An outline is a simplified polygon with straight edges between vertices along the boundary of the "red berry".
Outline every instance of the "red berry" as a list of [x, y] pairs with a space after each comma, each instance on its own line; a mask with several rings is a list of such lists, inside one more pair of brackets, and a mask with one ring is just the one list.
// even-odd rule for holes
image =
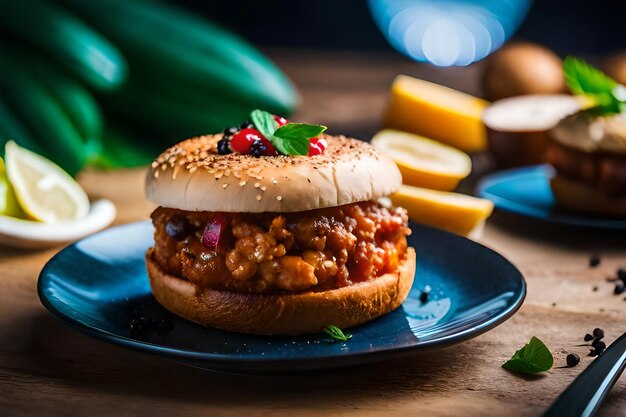
[[316, 155], [321, 154], [326, 150], [327, 144], [326, 140], [322, 138], [311, 138], [309, 141], [309, 149], [308, 156], [312, 156]]
[[275, 121], [277, 122], [278, 126], [279, 127], [280, 127], [288, 123], [288, 121], [284, 118], [280, 116], [274, 115], [273, 116]]
[[230, 146], [233, 151], [242, 154], [248, 154], [250, 150], [252, 143], [257, 140], [261, 140], [263, 137], [260, 132], [253, 128], [247, 128], [241, 130], [233, 136], [230, 142]]
[[269, 140], [267, 139], [263, 136], [261, 136], [261, 143], [265, 146], [266, 150], [263, 154], [263, 155], [268, 156], [275, 156], [278, 154], [276, 150]]

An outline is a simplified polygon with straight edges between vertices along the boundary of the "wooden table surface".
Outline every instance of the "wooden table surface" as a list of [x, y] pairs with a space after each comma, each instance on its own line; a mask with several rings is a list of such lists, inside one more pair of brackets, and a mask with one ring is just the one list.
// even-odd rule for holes
[[[32, 252], [0, 248], [0, 416], [58, 416], [81, 415], [97, 416], [164, 415], [214, 416], [321, 415], [536, 416], [541, 414], [566, 386], [594, 359], [586, 356], [589, 348], [581, 346], [583, 334], [602, 326], [610, 343], [626, 330], [626, 302], [623, 296], [613, 296], [613, 285], [605, 281], [620, 266], [626, 266], [626, 234], [597, 232], [552, 226], [497, 212], [488, 222], [482, 242], [507, 257], [522, 271], [528, 283], [528, 296], [521, 310], [504, 324], [487, 333], [464, 343], [406, 359], [310, 375], [276, 376], [243, 376], [209, 373], [95, 340], [70, 329], [41, 306], [36, 293], [36, 279], [44, 263], [60, 249]], [[339, 53], [269, 51], [300, 88], [304, 100], [298, 118], [330, 125], [332, 131], [368, 138], [376, 131], [390, 82], [397, 73], [415, 75], [476, 93], [478, 68], [435, 70], [392, 56], [355, 55]], [[80, 179], [93, 198], [108, 197], [118, 206], [117, 224], [145, 219], [153, 207], [142, 198], [143, 169], [108, 173], [86, 172]], [[556, 357], [554, 369], [537, 377], [523, 377], [501, 369], [501, 364], [534, 335], [543, 340]], [[603, 416], [626, 416], [626, 375], [616, 385], [599, 414]], [[566, 352], [578, 352], [582, 358], [579, 367], [563, 368]], [[602, 264], [592, 270], [587, 263], [591, 253], [601, 254]]]

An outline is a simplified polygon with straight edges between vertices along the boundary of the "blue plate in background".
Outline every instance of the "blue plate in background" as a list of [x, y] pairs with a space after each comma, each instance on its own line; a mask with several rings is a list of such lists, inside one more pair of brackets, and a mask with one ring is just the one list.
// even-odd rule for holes
[[554, 169], [548, 165], [535, 166], [512, 169], [501, 171], [486, 176], [479, 182], [476, 195], [493, 201], [496, 208], [521, 215], [554, 223], [597, 228], [626, 230], [626, 219], [605, 218], [574, 213], [556, 208], [554, 197], [550, 187], [550, 180], [554, 174]]
[[[39, 296], [45, 307], [68, 324], [87, 334], [109, 342], [147, 352], [206, 369], [239, 372], [287, 372], [347, 366], [383, 360], [455, 343], [474, 337], [500, 324], [512, 315], [522, 304], [526, 291], [524, 279], [517, 269], [499, 254], [470, 240], [441, 231], [413, 224], [409, 244], [415, 247], [417, 254], [417, 271], [413, 290], [401, 308], [372, 322], [349, 330], [354, 337], [346, 343], [330, 343], [324, 334], [295, 337], [267, 337], [237, 334], [203, 327], [174, 316], [157, 303], [151, 293], [145, 269], [144, 255], [147, 248], [152, 245], [152, 226], [148, 221], [113, 228], [87, 238], [65, 248], [50, 260], [40, 274], [38, 285]], [[155, 332], [140, 340], [131, 337], [129, 322], [139, 315], [172, 320], [176, 327], [171, 333], [161, 336]], [[432, 287], [430, 301], [424, 304], [418, 299], [425, 284]]]

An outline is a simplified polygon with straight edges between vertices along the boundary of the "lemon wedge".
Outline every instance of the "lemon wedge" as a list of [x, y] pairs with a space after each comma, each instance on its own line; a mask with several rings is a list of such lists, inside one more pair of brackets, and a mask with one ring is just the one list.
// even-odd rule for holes
[[381, 152], [394, 160], [401, 172], [405, 184], [444, 191], [451, 191], [458, 185], [459, 181], [470, 174], [472, 166], [470, 157], [463, 152], [451, 147], [417, 135], [395, 130], [386, 129], [377, 133], [372, 139], [371, 144]]
[[394, 80], [384, 122], [385, 127], [397, 129], [422, 135], [455, 147], [467, 152], [483, 151], [486, 147], [486, 130], [481, 119], [482, 113], [489, 103], [479, 98], [436, 84], [404, 75], [400, 75]]
[[8, 179], [4, 162], [4, 160], [0, 157], [0, 215], [15, 217], [20, 218], [24, 216], [24, 214], [18, 202], [11, 184]]
[[5, 151], [6, 165], [8, 178], [14, 189], [17, 199], [25, 213], [32, 219], [48, 223], [67, 222], [79, 220], [85, 217], [89, 211], [89, 201], [85, 192], [73, 178], [50, 160], [19, 146], [13, 140], [6, 143]]
[[404, 207], [408, 212], [410, 218], [415, 222], [443, 229], [463, 236], [474, 235], [480, 232], [481, 226], [493, 211], [493, 203], [489, 200], [456, 193], [436, 191], [417, 187], [402, 185], [397, 193], [392, 194], [390, 198], [394, 205]]

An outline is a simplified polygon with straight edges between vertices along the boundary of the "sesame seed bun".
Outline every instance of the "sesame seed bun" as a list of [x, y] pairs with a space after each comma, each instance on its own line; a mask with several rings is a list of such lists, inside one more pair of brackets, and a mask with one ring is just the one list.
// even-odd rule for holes
[[147, 268], [153, 294], [159, 303], [173, 313], [196, 323], [229, 331], [266, 335], [295, 335], [320, 332], [323, 328], [331, 324], [344, 329], [365, 323], [390, 312], [398, 308], [407, 296], [412, 285], [415, 271], [415, 252], [413, 248], [408, 248], [407, 257], [399, 266], [396, 271], [367, 281], [336, 289], [320, 292], [310, 292], [290, 294], [265, 295], [201, 289], [189, 281], [178, 278], [163, 271], [154, 260], [150, 249], [146, 256]]
[[148, 199], [164, 207], [194, 211], [249, 212], [295, 212], [342, 205], [369, 200], [388, 195], [397, 190], [402, 182], [400, 171], [392, 160], [380, 154], [368, 144], [362, 141], [342, 136], [323, 136], [329, 144], [323, 154], [309, 157], [293, 156], [256, 157], [236, 154], [222, 155], [217, 154], [217, 142], [222, 135], [207, 135], [186, 140], [168, 149], [154, 161], [147, 177], [146, 190]]

